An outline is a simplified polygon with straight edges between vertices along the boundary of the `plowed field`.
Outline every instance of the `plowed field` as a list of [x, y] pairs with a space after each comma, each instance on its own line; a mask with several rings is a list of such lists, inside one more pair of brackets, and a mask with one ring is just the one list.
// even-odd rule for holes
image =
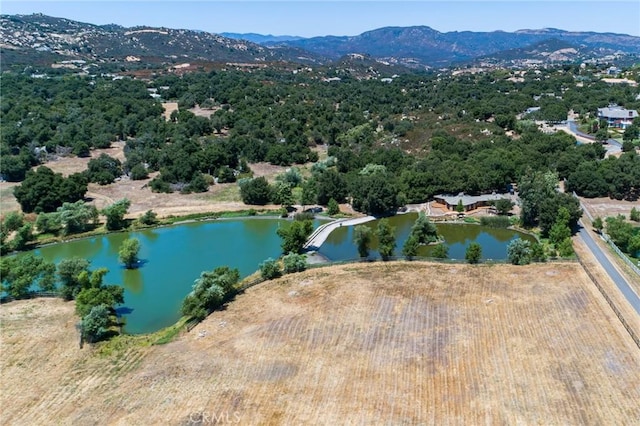
[[79, 349], [72, 304], [50, 299], [9, 303], [1, 307], [2, 341], [0, 403], [2, 424], [194, 424], [229, 423], [250, 424], [439, 424], [640, 424], [640, 353], [578, 263], [557, 263], [519, 267], [503, 265], [453, 265], [399, 262], [335, 266], [308, 271], [256, 286], [174, 342], [162, 346], [126, 347], [107, 356], [98, 356], [96, 348]]

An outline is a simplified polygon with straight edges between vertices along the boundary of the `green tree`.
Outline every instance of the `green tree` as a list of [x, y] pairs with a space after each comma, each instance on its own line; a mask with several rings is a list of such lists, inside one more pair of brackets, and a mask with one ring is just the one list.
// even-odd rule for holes
[[538, 242], [534, 242], [531, 246], [531, 260], [537, 262], [545, 262], [547, 259], [547, 254], [546, 254], [544, 246]]
[[62, 225], [60, 221], [60, 218], [56, 211], [51, 213], [39, 213], [36, 219], [35, 225], [39, 233], [57, 233], [61, 229]]
[[277, 278], [282, 275], [282, 271], [279, 263], [276, 259], [268, 258], [259, 265], [260, 270], [262, 278], [269, 280]]
[[573, 256], [574, 252], [571, 239], [570, 237], [566, 238], [557, 245], [558, 252], [561, 257], [568, 257]]
[[388, 219], [384, 218], [379, 221], [376, 233], [378, 238], [378, 250], [383, 260], [388, 260], [394, 253], [396, 245], [395, 234], [395, 230], [389, 223]]
[[84, 271], [79, 274], [78, 279], [80, 281], [82, 288], [75, 298], [76, 304], [76, 313], [82, 318], [89, 314], [93, 307], [101, 305], [105, 305], [112, 309], [118, 304], [124, 303], [124, 288], [116, 285], [107, 285], [103, 284], [103, 279], [108, 271], [106, 268], [100, 268], [92, 272]]
[[640, 222], [640, 210], [635, 207], [632, 207], [629, 217], [631, 221]]
[[131, 204], [128, 199], [124, 198], [107, 207], [102, 210], [102, 214], [106, 217], [106, 228], [109, 230], [118, 230], [124, 228], [126, 224], [124, 217], [128, 210]]
[[532, 255], [531, 245], [529, 241], [517, 238], [510, 242], [507, 246], [507, 260], [514, 265], [521, 265], [530, 264]]
[[606, 217], [606, 231], [616, 245], [624, 252], [628, 252], [628, 248], [629, 242], [634, 233], [634, 230], [632, 225], [626, 221], [624, 215], [618, 215], [614, 217]]
[[471, 242], [467, 248], [465, 254], [465, 258], [469, 264], [476, 264], [480, 261], [482, 254], [482, 248], [480, 244], [476, 242]]
[[73, 300], [82, 289], [83, 282], [81, 278], [82, 273], [85, 277], [89, 272], [89, 268], [90, 262], [83, 258], [74, 257], [61, 260], [57, 267], [57, 274], [61, 284], [60, 289], [60, 293], [65, 300]]
[[360, 258], [367, 258], [369, 254], [369, 249], [372, 235], [371, 228], [365, 225], [357, 225], [354, 229], [354, 238]]
[[289, 253], [283, 257], [284, 273], [287, 274], [291, 273], [300, 272], [306, 270], [307, 266], [306, 256], [301, 254]]
[[402, 251], [403, 255], [408, 259], [406, 260], [412, 260], [417, 254], [419, 246], [418, 237], [414, 234], [410, 234], [408, 238], [405, 241]]
[[9, 212], [5, 217], [2, 224], [3, 227], [6, 232], [13, 232], [21, 228], [24, 224], [24, 216], [18, 212]]
[[23, 298], [29, 295], [31, 289], [38, 289], [42, 291], [52, 291], [55, 287], [55, 266], [54, 264], [34, 255], [30, 253], [22, 256], [0, 257], [0, 269], [1, 285], [2, 291], [6, 292], [9, 296], [16, 298]]
[[109, 327], [111, 322], [110, 317], [110, 311], [108, 306], [104, 305], [97, 305], [99, 306], [94, 306], [86, 316], [82, 318], [80, 327], [83, 339], [89, 343], [97, 342], [105, 338], [109, 333]]
[[340, 213], [340, 210], [339, 205], [335, 199], [331, 198], [328, 203], [327, 206], [327, 212], [331, 217]]
[[119, 258], [120, 262], [124, 263], [127, 269], [132, 269], [137, 265], [139, 261], [138, 256], [140, 248], [140, 241], [136, 238], [129, 238], [124, 240], [120, 247], [119, 252]]
[[497, 200], [493, 203], [499, 215], [506, 215], [510, 212], [514, 205], [514, 204], [511, 200], [504, 198]]
[[448, 258], [448, 247], [446, 244], [442, 243], [441, 244], [437, 244], [434, 248], [432, 252], [432, 257], [440, 259], [444, 259]]
[[151, 210], [148, 210], [138, 219], [139, 223], [149, 226], [156, 224], [158, 221], [157, 214]]
[[122, 166], [119, 160], [104, 153], [102, 153], [99, 157], [89, 160], [87, 174], [90, 181], [103, 185], [109, 184], [114, 182], [116, 178], [120, 177], [122, 174]]
[[236, 286], [239, 280], [239, 271], [225, 266], [216, 268], [212, 271], [205, 271], [201, 273], [199, 278], [195, 280], [191, 292], [184, 298], [181, 308], [182, 314], [198, 320], [202, 320], [213, 310], [218, 308], [231, 296], [235, 294], [236, 290]]
[[299, 254], [303, 252], [303, 247], [309, 237], [313, 231], [313, 225], [311, 221], [307, 220], [301, 221], [295, 220], [287, 227], [280, 227], [277, 231], [278, 236], [282, 239], [281, 244], [283, 254], [291, 252]]
[[460, 213], [464, 213], [465, 211], [463, 203], [461, 199], [460, 199], [457, 204], [456, 207], [456, 212]]
[[267, 181], [264, 177], [260, 177], [240, 182], [240, 191], [243, 202], [249, 205], [266, 205], [271, 199], [271, 188]]
[[82, 199], [87, 190], [87, 183], [82, 174], [75, 174], [65, 178], [59, 173], [55, 173], [49, 168], [41, 165], [36, 171], [30, 170], [26, 173], [25, 180], [19, 185], [14, 188], [14, 195], [16, 199], [25, 213], [36, 212], [52, 212], [64, 202], [73, 202]]
[[89, 229], [90, 225], [94, 225], [98, 222], [99, 214], [95, 206], [87, 204], [84, 201], [80, 200], [73, 203], [63, 203], [63, 205], [57, 208], [57, 218], [62, 226], [63, 234], [67, 235], [70, 234], [83, 232]]
[[417, 240], [418, 244], [426, 244], [431, 243], [437, 241], [438, 238], [436, 225], [431, 222], [424, 212], [420, 212], [411, 230], [411, 235], [415, 235]]
[[601, 217], [597, 217], [593, 220], [592, 224], [593, 228], [597, 231], [595, 232], [601, 233], [604, 227], [604, 225], [603, 221]]
[[26, 223], [17, 230], [11, 245], [12, 249], [20, 251], [26, 249], [29, 242], [34, 239], [33, 231], [33, 227], [31, 223]]

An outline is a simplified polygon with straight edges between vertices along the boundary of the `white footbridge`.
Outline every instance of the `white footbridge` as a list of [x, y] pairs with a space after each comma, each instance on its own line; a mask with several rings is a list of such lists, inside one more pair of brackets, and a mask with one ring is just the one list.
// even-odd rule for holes
[[308, 251], [317, 251], [327, 238], [332, 231], [337, 228], [343, 226], [351, 226], [360, 224], [375, 220], [375, 216], [366, 216], [362, 217], [349, 219], [339, 219], [322, 225], [315, 229], [308, 239], [303, 248]]

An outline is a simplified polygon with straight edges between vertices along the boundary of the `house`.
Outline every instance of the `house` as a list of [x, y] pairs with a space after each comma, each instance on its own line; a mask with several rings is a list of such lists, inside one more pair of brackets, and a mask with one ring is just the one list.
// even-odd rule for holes
[[461, 202], [465, 212], [483, 207], [488, 207], [494, 202], [501, 199], [510, 199], [509, 194], [499, 194], [495, 193], [475, 196], [469, 195], [462, 193], [455, 195], [442, 194], [434, 196], [434, 200], [438, 203], [444, 205], [449, 211], [456, 211], [459, 204]]
[[625, 129], [632, 124], [633, 120], [638, 117], [638, 112], [635, 110], [628, 110], [616, 105], [610, 105], [609, 107], [603, 108], [598, 108], [597, 115], [598, 119], [605, 120], [607, 121], [609, 127]]

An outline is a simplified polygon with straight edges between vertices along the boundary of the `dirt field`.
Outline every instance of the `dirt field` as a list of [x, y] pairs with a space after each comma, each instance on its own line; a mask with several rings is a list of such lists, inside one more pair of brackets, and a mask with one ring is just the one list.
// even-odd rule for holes
[[161, 346], [124, 348], [107, 356], [97, 356], [92, 348], [79, 349], [72, 304], [54, 300], [21, 301], [2, 306], [2, 381], [0, 390], [1, 424], [209, 424], [213, 423], [268, 424], [637, 424], [640, 420], [640, 353], [577, 263], [557, 263], [519, 267], [500, 265], [436, 265], [419, 262], [337, 266], [309, 271], [256, 286], [173, 343]]
[[591, 198], [587, 198], [581, 197], [580, 199], [590, 213], [594, 218], [599, 216], [603, 219], [609, 216], [615, 216], [622, 213], [628, 220], [632, 208], [640, 209], [640, 201], [630, 201], [611, 199], [607, 197]]
[[[239, 188], [236, 183], [214, 185], [210, 187], [208, 192], [196, 194], [164, 193], [154, 193], [147, 185], [158, 173], [153, 173], [148, 179], [134, 181], [127, 178], [122, 178], [111, 184], [102, 186], [94, 183], [89, 184], [86, 196], [97, 208], [101, 209], [124, 197], [132, 201], [127, 217], [134, 218], [151, 209], [160, 217], [184, 215], [193, 213], [234, 211], [247, 209], [254, 206], [247, 206], [241, 200]], [[111, 148], [92, 151], [91, 158], [65, 157], [43, 164], [56, 172], [65, 176], [86, 170], [90, 159], [99, 157], [103, 152], [124, 162], [124, 142], [114, 142]], [[0, 214], [19, 210], [19, 205], [16, 201], [12, 191], [16, 183], [0, 182]], [[254, 163], [249, 165], [255, 177], [263, 176], [272, 181], [276, 175], [285, 171], [286, 167], [276, 166], [266, 163]], [[278, 210], [280, 206], [268, 205], [260, 208]]]

